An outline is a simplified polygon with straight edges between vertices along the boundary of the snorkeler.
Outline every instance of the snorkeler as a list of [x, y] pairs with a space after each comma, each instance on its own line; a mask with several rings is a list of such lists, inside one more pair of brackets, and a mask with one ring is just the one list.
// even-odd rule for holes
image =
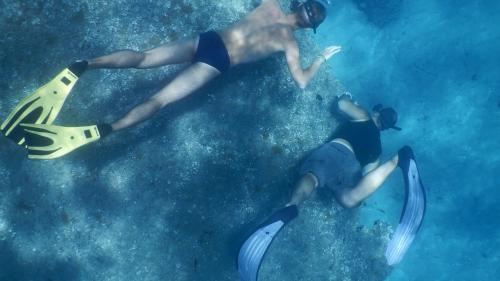
[[[305, 88], [318, 71], [321, 65], [341, 50], [341, 46], [331, 46], [323, 50], [306, 69], [301, 66], [298, 44], [294, 36], [294, 30], [312, 28], [316, 33], [316, 29], [326, 18], [326, 7], [316, 0], [308, 0], [304, 2], [292, 1], [291, 13], [285, 13], [276, 0], [263, 0], [259, 6], [244, 18], [226, 29], [215, 31], [207, 31], [194, 38], [168, 43], [144, 52], [128, 50], [120, 51], [104, 56], [88, 60], [77, 61], [52, 81], [34, 94], [21, 102], [2, 125], [1, 130], [3, 134], [28, 148], [28, 156], [32, 159], [50, 159], [62, 156], [83, 145], [98, 140], [112, 132], [131, 127], [150, 118], [162, 108], [191, 94], [211, 80], [235, 66], [258, 61], [278, 52], [283, 52], [293, 79], [299, 88]], [[178, 75], [166, 86], [143, 103], [134, 108], [115, 123], [73, 128], [51, 125], [66, 97], [79, 76], [89, 69], [130, 68], [145, 69], [190, 62], [190, 66]]]
[[286, 224], [298, 216], [298, 206], [308, 198], [316, 188], [328, 188], [332, 190], [336, 201], [346, 208], [351, 208], [359, 206], [361, 202], [375, 192], [384, 182], [398, 165], [402, 170], [406, 191], [406, 200], [400, 223], [396, 232], [388, 247], [386, 254], [387, 262], [391, 265], [399, 262], [411, 243], [422, 222], [425, 209], [425, 192], [419, 177], [418, 171], [412, 149], [406, 145], [387, 162], [380, 164], [381, 146], [380, 132], [389, 129], [402, 130], [396, 126], [397, 114], [393, 108], [378, 105], [374, 107], [372, 114], [352, 101], [350, 94], [344, 94], [338, 98], [337, 103], [339, 111], [348, 117], [349, 121], [342, 123], [334, 134], [334, 139], [313, 151], [305, 160], [300, 167], [300, 173], [301, 177], [291, 198], [284, 208], [279, 210], [258, 227], [241, 247], [238, 258], [238, 270], [243, 281], [255, 281], [263, 258], [273, 239]]

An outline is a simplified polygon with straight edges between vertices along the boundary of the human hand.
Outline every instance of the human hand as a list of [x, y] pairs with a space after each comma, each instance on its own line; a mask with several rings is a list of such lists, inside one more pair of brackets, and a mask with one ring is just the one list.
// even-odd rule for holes
[[338, 95], [337, 94], [337, 99], [341, 100], [342, 99], [354, 100], [353, 99], [353, 97], [351, 93], [347, 91], [342, 94]]
[[329, 46], [322, 51], [321, 56], [323, 56], [325, 60], [325, 61], [329, 59], [334, 55], [340, 52], [342, 47], [340, 46]]
[[350, 97], [348, 98], [352, 100], [353, 98], [352, 94], [350, 92], [346, 91], [347, 92], [344, 92], [343, 96], [345, 96]]

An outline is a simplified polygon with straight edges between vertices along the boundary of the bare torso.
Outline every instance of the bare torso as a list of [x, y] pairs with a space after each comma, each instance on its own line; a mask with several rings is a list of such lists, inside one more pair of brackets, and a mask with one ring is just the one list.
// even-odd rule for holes
[[263, 3], [243, 19], [226, 29], [218, 32], [221, 36], [225, 44], [229, 54], [232, 66], [244, 63], [253, 62], [264, 58], [274, 53], [283, 51], [285, 47], [285, 42], [293, 39], [293, 32], [292, 28], [286, 21], [286, 15], [282, 10], [279, 4], [276, 0], [264, 0]]

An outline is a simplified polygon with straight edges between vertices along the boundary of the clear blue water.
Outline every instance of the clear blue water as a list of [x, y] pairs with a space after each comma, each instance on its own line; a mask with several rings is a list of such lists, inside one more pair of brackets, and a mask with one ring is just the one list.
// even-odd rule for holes
[[[343, 211], [328, 194], [317, 194], [303, 206], [300, 217], [280, 234], [261, 269], [261, 280], [447, 280], [498, 280], [500, 256], [499, 203], [500, 148], [499, 144], [500, 88], [498, 64], [500, 57], [499, 1], [334, 1], [327, 20], [314, 37], [307, 31], [298, 34], [306, 63], [324, 47], [332, 44], [344, 46], [341, 54], [335, 56], [305, 91], [299, 91], [291, 82], [281, 55], [253, 65], [239, 68], [209, 84], [203, 90], [157, 115], [153, 120], [55, 161], [27, 161], [24, 150], [0, 138], [0, 281], [27, 280], [55, 281], [62, 280], [238, 280], [234, 261], [239, 244], [251, 228], [287, 201], [297, 176], [295, 168], [309, 151], [325, 141], [337, 124], [330, 111], [334, 96], [348, 89], [361, 104], [371, 105], [381, 102], [399, 109], [402, 132], [384, 132], [384, 160], [406, 143], [414, 148], [428, 193], [428, 209], [422, 229], [403, 262], [390, 269], [382, 263], [387, 226], [373, 223], [380, 219], [395, 228], [405, 196], [399, 171], [358, 210]], [[50, 79], [75, 58], [96, 56], [122, 48], [145, 49], [208, 29], [219, 29], [243, 16], [255, 3], [241, 0], [213, 1], [78, 1], [53, 0], [49, 1], [2, 1], [0, 12], [0, 90], [0, 112], [2, 120], [20, 99]], [[165, 85], [183, 66], [176, 66], [147, 71], [131, 70], [88, 72], [73, 91], [56, 123], [63, 125], [84, 125], [115, 119]]]
[[[330, 62], [336, 76], [361, 101], [373, 104], [379, 101], [393, 106], [400, 111], [400, 123], [404, 130], [385, 134], [386, 153], [391, 153], [406, 142], [415, 148], [428, 192], [428, 208], [426, 220], [420, 234], [404, 261], [394, 268], [389, 280], [497, 280], [500, 275], [498, 251], [500, 244], [498, 213], [500, 162], [499, 130], [500, 104], [500, 75], [497, 64], [500, 60], [500, 30], [496, 27], [500, 22], [497, 12], [500, 8], [498, 1], [342, 1], [334, 4], [326, 27], [322, 28], [317, 40], [321, 45], [342, 44], [344, 52]], [[392, 178], [382, 191], [368, 201], [374, 208], [362, 212], [366, 223], [378, 218], [383, 218], [395, 224], [399, 218], [401, 203], [400, 184]], [[377, 211], [378, 207], [384, 209], [386, 214]]]

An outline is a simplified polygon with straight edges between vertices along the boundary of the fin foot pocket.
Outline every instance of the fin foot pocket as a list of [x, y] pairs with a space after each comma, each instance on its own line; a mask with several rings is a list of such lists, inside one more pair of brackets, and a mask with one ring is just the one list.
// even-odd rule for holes
[[83, 146], [100, 139], [100, 134], [97, 126], [71, 127], [66, 127], [43, 124], [21, 124], [21, 126], [25, 132], [25, 136], [28, 153], [28, 158], [33, 159], [45, 160], [59, 158]]
[[74, 62], [67, 68], [76, 76], [79, 77], [87, 70], [88, 66], [88, 61], [84, 60], [78, 60]]
[[404, 169], [408, 166], [410, 159], [415, 159], [413, 151], [410, 146], [403, 146], [398, 152], [398, 166], [403, 169]]

